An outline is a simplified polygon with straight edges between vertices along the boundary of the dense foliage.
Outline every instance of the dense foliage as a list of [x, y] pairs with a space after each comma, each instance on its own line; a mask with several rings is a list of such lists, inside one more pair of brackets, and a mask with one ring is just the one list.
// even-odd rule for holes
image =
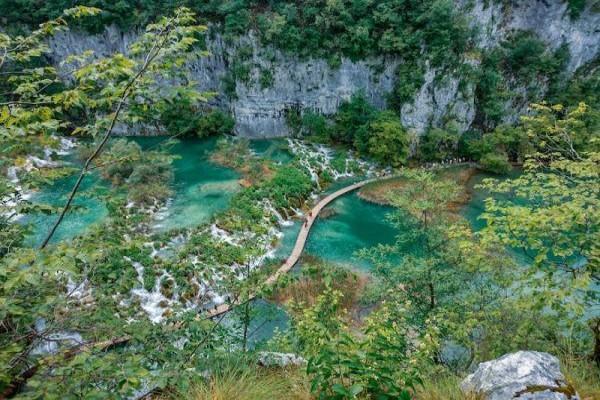
[[[256, 157], [247, 141], [228, 138], [220, 140], [213, 159], [238, 170], [242, 177], [228, 208], [197, 227], [164, 232], [151, 229], [157, 210], [164, 208], [170, 192], [172, 158], [160, 146], [144, 149], [130, 140], [110, 138], [114, 130], [165, 129], [176, 136], [202, 136], [230, 134], [234, 123], [225, 113], [204, 107], [209, 94], [198, 93], [182, 68], [204, 29], [185, 8], [148, 26], [128, 55], [116, 54], [95, 58], [86, 53], [69, 58], [70, 80], [60, 80], [55, 68], [43, 65], [47, 39], [75, 22], [94, 29], [110, 21], [128, 27], [174, 6], [171, 2], [97, 2], [109, 11], [80, 7], [70, 9], [26, 36], [0, 35], [0, 71], [5, 76], [0, 99], [0, 397], [39, 398], [129, 398], [153, 391], [189, 396], [192, 383], [207, 387], [219, 378], [224, 358], [255, 369], [249, 342], [251, 321], [257, 316], [249, 300], [271, 294], [264, 284], [267, 274], [279, 265], [265, 258], [278, 238], [277, 224], [294, 213], [338, 175], [361, 171], [357, 161], [346, 157], [346, 147], [389, 167], [407, 163], [410, 137], [396, 112], [376, 110], [361, 94], [352, 96], [332, 117], [291, 109], [288, 118], [298, 133], [345, 148], [339, 152], [287, 142], [288, 148], [298, 147], [287, 164]], [[475, 234], [455, 210], [465, 198], [465, 183], [448, 179], [443, 173], [408, 169], [388, 197], [394, 208], [388, 221], [398, 229], [395, 242], [361, 251], [359, 255], [373, 263], [375, 277], [364, 293], [345, 290], [356, 279], [349, 272], [308, 277], [298, 291], [313, 301], [288, 303], [291, 328], [266, 345], [269, 350], [294, 351], [308, 358], [306, 373], [314, 396], [325, 399], [409, 399], [416, 396], [428, 370], [464, 372], [476, 363], [523, 347], [600, 361], [600, 321], [586, 318], [598, 304], [600, 211], [598, 179], [600, 119], [597, 108], [597, 73], [579, 75], [556, 97], [564, 97], [567, 105], [534, 104], [518, 125], [500, 124], [505, 91], [516, 81], [556, 76], [565, 57], [549, 54], [536, 38], [521, 33], [485, 55], [478, 86], [482, 126], [490, 132], [472, 132], [461, 137], [451, 121], [442, 128], [428, 130], [416, 155], [425, 161], [438, 161], [464, 154], [492, 172], [506, 172], [513, 163], [524, 163], [524, 174], [512, 179], [485, 182], [483, 187], [498, 197], [486, 200], [485, 229]], [[411, 77], [395, 88], [392, 104], [405, 103], [419, 86], [425, 66], [453, 69], [469, 44], [470, 30], [449, 1], [357, 1], [268, 3], [245, 1], [193, 2], [209, 18], [222, 21], [229, 37], [258, 26], [262, 39], [298, 54], [328, 57], [334, 65], [342, 54], [357, 59], [375, 52], [404, 55], [398, 74]], [[103, 197], [110, 217], [77, 237], [38, 249], [24, 242], [28, 227], [19, 222], [20, 216], [37, 210], [54, 214], [55, 209], [31, 204], [26, 197], [30, 190], [74, 173], [57, 156], [67, 135], [84, 135], [91, 145], [78, 148], [86, 164], [81, 179], [95, 172], [113, 185]], [[8, 17], [31, 23], [65, 5], [65, 0], [52, 0], [26, 15], [12, 14]], [[206, 312], [224, 301], [234, 308], [226, 323], [206, 317]], [[361, 300], [370, 312], [366, 319], [351, 317], [345, 308]], [[233, 81], [249, 76], [248, 63], [235, 64]], [[157, 87], [164, 78], [176, 82], [166, 90]], [[248, 62], [252, 49], [237, 49]], [[269, 86], [269, 73], [263, 73], [262, 84]], [[458, 348], [460, 355], [448, 354], [448, 348]], [[17, 6], [31, 6], [31, 1], [21, 0]]]
[[349, 147], [356, 150], [360, 155], [368, 157], [384, 165], [399, 166], [407, 162], [409, 145], [409, 135], [402, 125], [399, 117], [393, 111], [377, 111], [367, 100], [362, 93], [358, 93], [340, 105], [338, 112], [329, 118], [319, 114], [309, 111], [301, 115], [294, 113], [288, 114], [288, 122], [299, 132], [316, 140]]
[[[546, 45], [541, 40], [531, 33], [527, 32], [517, 32], [498, 46], [484, 53], [483, 58], [476, 82], [476, 96], [478, 116], [476, 122], [480, 128], [487, 129], [495, 127], [507, 113], [507, 107], [521, 107], [532, 99], [540, 99], [546, 89], [552, 90], [563, 70], [569, 55], [567, 47], [563, 45], [553, 53], [546, 49]], [[526, 89], [527, 96], [519, 96], [513, 91]], [[518, 104], [519, 97], [523, 98], [524, 104]]]
[[[567, 308], [575, 315], [581, 316], [585, 309], [593, 309], [598, 306], [598, 296], [594, 289], [598, 284], [598, 245], [595, 239], [599, 235], [600, 217], [599, 212], [598, 155], [600, 135], [597, 124], [590, 127], [584, 123], [590, 112], [584, 103], [575, 109], [565, 113], [562, 106], [535, 105], [535, 115], [523, 119], [531, 140], [534, 150], [527, 158], [523, 176], [504, 182], [487, 182], [485, 186], [494, 192], [508, 195], [505, 200], [487, 199], [485, 218], [491, 231], [507, 245], [520, 249], [526, 257], [532, 277], [541, 281], [536, 287], [543, 295], [537, 300], [551, 303], [554, 309]], [[593, 359], [599, 361], [600, 333], [596, 327], [594, 332], [596, 343]], [[539, 270], [546, 272], [543, 276], [536, 275]]]
[[[148, 216], [127, 204], [131, 201], [143, 210], [144, 203], [159, 201], [170, 177], [169, 158], [158, 152], [144, 152], [137, 146], [124, 141], [114, 141], [93, 166], [118, 186], [105, 200], [111, 216], [104, 224], [91, 229], [87, 235], [40, 250], [24, 244], [18, 216], [32, 210], [22, 193], [63, 175], [64, 167], [52, 157], [63, 141], [58, 135], [66, 133], [85, 134], [93, 139], [113, 126], [117, 117], [123, 126], [139, 122], [151, 123], [156, 116], [148, 111], [147, 102], [168, 100], [170, 95], [156, 90], [156, 77], [181, 77], [176, 67], [189, 55], [188, 51], [197, 41], [196, 37], [204, 28], [197, 25], [188, 10], [180, 10], [150, 26], [131, 48], [132, 59], [119, 54], [92, 60], [85, 54], [70, 59], [75, 68], [69, 85], [62, 85], [53, 67], [39, 67], [38, 59], [47, 51], [46, 38], [67, 28], [67, 22], [97, 14], [99, 10], [80, 7], [65, 11], [63, 16], [44, 25], [26, 37], [12, 37], [0, 33], [0, 67], [7, 78], [8, 92], [3, 94], [0, 122], [0, 139], [2, 143], [2, 256], [0, 268], [1, 325], [0, 382], [3, 397], [17, 395], [28, 397], [127, 397], [140, 388], [153, 366], [163, 365], [157, 385], [163, 386], [185, 381], [181, 366], [194, 361], [194, 352], [209, 338], [217, 338], [220, 330], [209, 322], [182, 315], [179, 321], [187, 321], [180, 331], [174, 332], [124, 309], [119, 297], [133, 289], [137, 282], [152, 287], [156, 281], [165, 294], [174, 283], [173, 279], [157, 278], [152, 272], [139, 277], [125, 257], [133, 257], [148, 265], [148, 250], [143, 247]], [[173, 342], [180, 334], [191, 338], [197, 347], [174, 355], [175, 347], [164, 348], [164, 344]], [[174, 93], [185, 88], [173, 86]], [[6, 171], [14, 171], [9, 181]]]

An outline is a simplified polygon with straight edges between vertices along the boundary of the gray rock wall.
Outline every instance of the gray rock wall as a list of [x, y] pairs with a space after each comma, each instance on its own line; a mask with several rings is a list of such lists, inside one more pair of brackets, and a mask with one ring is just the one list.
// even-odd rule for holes
[[568, 71], [573, 72], [578, 68], [596, 57], [600, 48], [600, 13], [592, 11], [592, 2], [588, 1], [587, 7], [578, 18], [572, 19], [569, 15], [567, 1], [559, 0], [511, 0], [508, 6], [501, 2], [492, 0], [488, 1], [476, 0], [470, 12], [473, 24], [477, 25], [479, 33], [478, 40], [480, 47], [487, 48], [496, 45], [511, 32], [517, 30], [532, 31], [552, 49], [556, 49], [564, 43], [568, 44], [571, 56], [568, 66]]
[[[262, 47], [253, 35], [249, 34], [234, 43], [225, 43], [219, 35], [211, 35], [206, 39], [210, 55], [187, 65], [200, 90], [222, 92], [221, 81], [228, 71], [228, 61], [240, 45], [253, 47], [251, 79], [247, 85], [238, 81], [235, 100], [222, 95], [213, 100], [216, 104], [231, 111], [235, 118], [237, 134], [251, 138], [285, 136], [290, 133], [285, 120], [285, 109], [292, 107], [315, 110], [327, 114], [333, 114], [341, 103], [360, 90], [378, 108], [385, 108], [387, 93], [392, 89], [395, 77], [394, 70], [400, 60], [376, 58], [355, 62], [344, 58], [340, 67], [331, 68], [324, 59], [301, 60], [273, 49]], [[569, 17], [566, 2], [562, 0], [514, 0], [508, 7], [493, 1], [475, 0], [471, 5], [463, 5], [471, 17], [471, 22], [478, 26], [478, 43], [483, 48], [494, 46], [513, 30], [529, 30], [534, 32], [552, 48], [557, 48], [565, 41], [568, 45], [572, 55], [567, 70], [571, 72], [597, 56], [600, 45], [600, 14], [587, 10], [575, 21]], [[459, 90], [459, 77], [447, 76], [436, 80], [437, 71], [429, 69], [425, 76], [425, 83], [417, 93], [412, 103], [403, 105], [401, 112], [403, 125], [421, 134], [428, 126], [441, 124], [447, 116], [454, 119], [462, 130], [468, 129], [475, 116], [473, 88]], [[101, 34], [93, 35], [77, 32], [67, 32], [56, 37], [50, 44], [55, 60], [90, 49], [99, 55], [106, 55], [116, 51], [124, 52], [136, 36], [135, 32], [122, 32], [111, 26]], [[273, 75], [273, 86], [263, 89], [258, 82], [261, 69], [270, 69]], [[267, 50], [272, 56], [263, 57]], [[517, 110], [511, 118], [516, 118]]]

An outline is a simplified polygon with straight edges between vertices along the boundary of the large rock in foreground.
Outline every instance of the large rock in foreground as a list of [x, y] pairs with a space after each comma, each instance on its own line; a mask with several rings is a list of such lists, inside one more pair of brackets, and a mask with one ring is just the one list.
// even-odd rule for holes
[[505, 400], [509, 399], [530, 400], [580, 400], [574, 388], [568, 384], [560, 370], [559, 359], [547, 353], [530, 351], [520, 351], [515, 353], [507, 354], [497, 359], [479, 364], [477, 370], [462, 382], [461, 389], [466, 393], [476, 393], [483, 396], [487, 400]]

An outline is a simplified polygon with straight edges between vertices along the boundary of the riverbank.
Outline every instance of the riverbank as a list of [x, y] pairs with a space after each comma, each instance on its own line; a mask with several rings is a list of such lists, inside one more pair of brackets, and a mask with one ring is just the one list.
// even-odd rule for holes
[[[437, 170], [433, 172], [440, 180], [450, 180], [454, 181], [459, 189], [456, 197], [447, 203], [447, 211], [453, 214], [458, 214], [461, 208], [467, 204], [471, 199], [473, 194], [471, 185], [469, 183], [479, 172], [477, 168], [469, 167], [458, 166]], [[374, 182], [366, 185], [356, 193], [362, 200], [384, 206], [391, 206], [390, 193], [401, 190], [407, 183], [407, 179], [403, 177], [390, 178], [391, 179]]]

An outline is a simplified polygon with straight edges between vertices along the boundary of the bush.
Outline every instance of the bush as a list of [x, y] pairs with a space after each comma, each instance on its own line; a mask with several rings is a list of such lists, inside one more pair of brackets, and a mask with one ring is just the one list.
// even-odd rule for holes
[[214, 135], [229, 134], [233, 131], [234, 121], [231, 116], [217, 109], [202, 109], [185, 98], [179, 98], [165, 103], [164, 104], [160, 119], [169, 134], [180, 137], [190, 137], [197, 136], [201, 138]]
[[331, 139], [335, 142], [351, 145], [358, 144], [357, 148], [366, 143], [366, 131], [367, 125], [376, 117], [376, 110], [366, 99], [361, 92], [353, 95], [350, 100], [341, 104], [337, 113], [334, 117], [334, 124], [331, 130]]
[[112, 181], [112, 183], [118, 185], [123, 184], [132, 173], [136, 164], [142, 157], [142, 149], [137, 143], [124, 139], [118, 139], [112, 143], [107, 151], [101, 157], [101, 164], [106, 164], [106, 168], [101, 170], [104, 178]]
[[328, 122], [326, 117], [313, 111], [308, 110], [304, 113], [301, 118], [301, 123], [302, 127], [301, 129], [303, 134], [312, 136], [316, 136], [320, 138], [327, 139], [330, 134], [330, 126]]
[[511, 165], [508, 161], [507, 155], [503, 153], [487, 153], [481, 158], [479, 162], [482, 169], [488, 172], [499, 174], [504, 174], [508, 173], [511, 169]]
[[221, 135], [232, 134], [235, 123], [233, 117], [219, 110], [212, 110], [200, 118], [197, 125], [197, 134], [199, 138], [217, 135]]
[[399, 118], [396, 114], [390, 111], [384, 111], [379, 113], [376, 119], [369, 125], [368, 154], [380, 163], [398, 166], [405, 163], [408, 157], [409, 139], [407, 132], [403, 127]]
[[453, 129], [447, 130], [436, 128], [431, 128], [422, 138], [419, 147], [419, 155], [422, 160], [427, 161], [441, 161], [453, 157], [456, 153], [457, 148], [460, 135], [459, 135], [458, 131]]
[[266, 89], [272, 87], [274, 83], [274, 81], [273, 72], [269, 69], [263, 69], [260, 71], [259, 82], [262, 89]]
[[544, 43], [534, 33], [521, 31], [515, 33], [497, 47], [484, 54], [476, 86], [476, 102], [478, 111], [477, 122], [482, 128], [493, 128], [501, 121], [505, 112], [506, 102], [512, 98], [517, 98], [516, 94], [512, 92], [511, 88], [522, 87], [527, 89], [526, 96], [539, 95], [546, 85], [551, 88], [557, 85], [563, 68], [569, 57], [568, 47], [560, 46], [554, 53], [547, 51]]
[[287, 166], [284, 168], [279, 168], [272, 180], [267, 183], [263, 188], [265, 196], [272, 199], [276, 208], [282, 210], [301, 206], [302, 202], [310, 193], [312, 189], [312, 182], [309, 176], [302, 169], [291, 166]]

